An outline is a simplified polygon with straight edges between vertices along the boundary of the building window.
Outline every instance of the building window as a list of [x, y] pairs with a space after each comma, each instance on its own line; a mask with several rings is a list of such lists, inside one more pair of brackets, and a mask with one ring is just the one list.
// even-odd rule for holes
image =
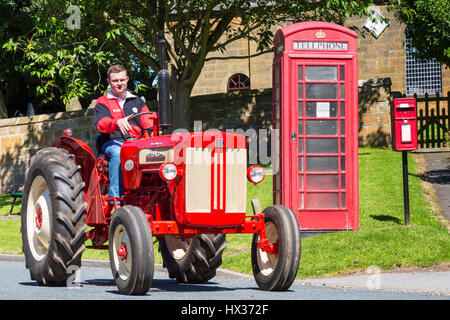
[[416, 59], [413, 55], [415, 48], [409, 48], [410, 41], [407, 37], [405, 40], [406, 76], [406, 94], [411, 95], [415, 94], [422, 95], [426, 93], [432, 94], [434, 93], [442, 93], [442, 81], [441, 64], [433, 59], [424, 61]]
[[250, 78], [243, 74], [238, 73], [240, 74], [235, 74], [229, 78], [227, 86], [227, 91], [250, 89]]

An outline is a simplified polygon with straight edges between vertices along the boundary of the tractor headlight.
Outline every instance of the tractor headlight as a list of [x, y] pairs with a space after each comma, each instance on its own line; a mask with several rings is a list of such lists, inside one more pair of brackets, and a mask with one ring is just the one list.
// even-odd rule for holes
[[262, 182], [264, 180], [265, 174], [264, 170], [261, 166], [257, 165], [253, 165], [249, 167], [247, 171], [247, 176], [250, 181], [255, 184]]
[[167, 181], [171, 181], [175, 179], [177, 177], [178, 173], [177, 168], [174, 163], [165, 163], [160, 166], [159, 173], [162, 179], [166, 180]]

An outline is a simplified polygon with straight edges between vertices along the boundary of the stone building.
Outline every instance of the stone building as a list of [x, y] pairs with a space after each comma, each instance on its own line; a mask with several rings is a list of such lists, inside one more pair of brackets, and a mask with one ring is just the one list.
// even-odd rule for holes
[[[446, 95], [450, 88], [450, 69], [435, 62], [417, 62], [405, 48], [405, 25], [398, 22], [391, 12], [388, 12], [385, 6], [373, 7], [378, 12], [389, 19], [389, 24], [378, 37], [367, 31], [360, 34], [357, 40], [359, 100], [359, 135], [360, 145], [385, 145], [390, 143], [390, 103], [394, 96], [405, 94], [409, 96], [416, 94], [421, 95], [425, 93]], [[227, 107], [224, 101], [237, 94], [241, 96], [248, 95], [252, 97], [253, 101], [258, 97], [267, 104], [250, 104], [246, 110], [238, 110], [238, 114], [248, 113], [251, 119], [265, 119], [265, 125], [270, 124], [271, 107], [270, 100], [272, 81], [272, 66], [273, 52], [251, 57], [256, 53], [256, 43], [243, 39], [230, 44], [225, 53], [214, 53], [210, 55], [200, 76], [193, 89], [193, 101], [201, 96], [214, 94], [217, 99], [208, 105], [209, 110], [219, 109], [219, 114], [225, 114], [227, 109], [229, 114], [236, 114], [232, 107]], [[362, 28], [368, 17], [357, 18], [351, 18], [348, 24]], [[234, 116], [230, 118], [219, 117], [222, 128], [227, 128], [227, 123], [234, 124]], [[194, 106], [195, 119], [206, 121], [202, 115], [203, 110], [197, 110]], [[261, 112], [266, 115], [261, 117]]]
[[[384, 16], [389, 18], [389, 24], [378, 38], [369, 33], [359, 36], [357, 42], [358, 51], [359, 79], [362, 82], [372, 79], [391, 78], [391, 90], [408, 94], [418, 93], [423, 94], [424, 90], [409, 83], [410, 78], [415, 76], [409, 74], [411, 63], [409, 55], [405, 50], [405, 26], [397, 21], [391, 12], [387, 12], [386, 7], [380, 6], [375, 8]], [[193, 95], [200, 95], [218, 93], [225, 93], [230, 90], [228, 84], [233, 75], [242, 74], [250, 78], [250, 89], [262, 89], [271, 88], [271, 83], [273, 51], [250, 59], [250, 56], [256, 53], [256, 43], [244, 39], [234, 42], [227, 47], [227, 51], [223, 53], [214, 53], [207, 57], [212, 60], [206, 62], [203, 70], [194, 87]], [[438, 64], [424, 78], [434, 77], [436, 81], [440, 81], [441, 93], [445, 93], [450, 90], [450, 69]], [[367, 17], [361, 18], [357, 17], [350, 20], [347, 24], [361, 27], [365, 24]], [[222, 60], [225, 57], [235, 57], [237, 56], [246, 58]], [[416, 63], [413, 68], [424, 68], [424, 64]], [[428, 93], [434, 93], [433, 89], [429, 89]]]

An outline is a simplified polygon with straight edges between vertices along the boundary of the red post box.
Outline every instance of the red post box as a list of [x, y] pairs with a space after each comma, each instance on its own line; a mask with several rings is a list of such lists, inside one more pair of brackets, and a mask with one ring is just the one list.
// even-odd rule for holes
[[358, 229], [358, 105], [356, 33], [349, 29], [339, 25], [323, 22], [302, 22], [285, 27], [277, 31], [274, 40], [275, 53], [273, 63], [273, 128], [279, 132], [272, 158], [274, 171], [273, 198], [274, 204], [282, 204], [292, 209], [297, 216], [301, 230], [315, 232], [329, 230]]
[[397, 151], [406, 151], [415, 150], [418, 148], [417, 137], [417, 123], [416, 102], [415, 98], [395, 98], [391, 106], [391, 134], [393, 149]]

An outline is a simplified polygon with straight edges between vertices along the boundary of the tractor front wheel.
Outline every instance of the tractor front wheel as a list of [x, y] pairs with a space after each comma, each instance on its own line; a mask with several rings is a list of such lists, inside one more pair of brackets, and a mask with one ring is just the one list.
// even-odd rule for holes
[[176, 278], [179, 283], [204, 283], [216, 276], [216, 269], [221, 265], [223, 252], [226, 247], [226, 239], [225, 234], [202, 234], [190, 239], [181, 240], [172, 236], [165, 236], [160, 242], [160, 249], [164, 265], [168, 270], [170, 278]]
[[32, 158], [26, 174], [23, 193], [21, 216], [21, 226], [23, 249], [25, 256], [26, 266], [29, 270], [31, 278], [41, 285], [56, 286], [65, 286], [73, 273], [81, 266], [81, 256], [85, 248], [86, 212], [86, 205], [84, 193], [84, 183], [81, 178], [80, 167], [75, 161], [75, 156], [63, 149], [50, 147], [38, 151]]
[[294, 280], [299, 266], [301, 247], [300, 233], [297, 218], [291, 210], [281, 205], [274, 205], [266, 208], [263, 212], [265, 216], [265, 232], [271, 246], [271, 250], [265, 251], [257, 246], [260, 239], [259, 233], [256, 233], [253, 238], [251, 255], [253, 274], [258, 285], [262, 290], [273, 291], [285, 291], [290, 287]]
[[149, 223], [142, 209], [130, 205], [126, 205], [114, 211], [109, 230], [109, 249], [110, 263], [113, 276], [120, 293], [130, 295], [143, 295], [150, 289], [153, 278], [154, 270], [154, 252], [152, 235]]

